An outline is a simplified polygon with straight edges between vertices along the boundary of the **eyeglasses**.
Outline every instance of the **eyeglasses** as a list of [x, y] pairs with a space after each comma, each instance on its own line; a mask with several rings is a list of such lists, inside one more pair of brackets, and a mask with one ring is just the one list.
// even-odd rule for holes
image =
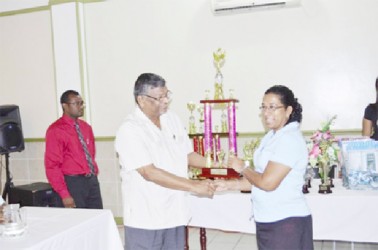
[[84, 101], [79, 101], [75, 102], [68, 102], [67, 104], [73, 105], [76, 106], [84, 106], [85, 105]]
[[172, 96], [172, 92], [170, 91], [168, 91], [166, 95], [163, 96], [158, 98], [156, 97], [151, 96], [147, 94], [143, 94], [143, 96], [145, 96], [155, 100], [159, 102], [163, 102], [165, 98], [166, 99], [169, 101], [171, 100]]
[[265, 111], [272, 112], [273, 112], [277, 110], [278, 109], [286, 107], [284, 106], [277, 106], [272, 105], [268, 106], [262, 106], [258, 108], [263, 112], [267, 112]]

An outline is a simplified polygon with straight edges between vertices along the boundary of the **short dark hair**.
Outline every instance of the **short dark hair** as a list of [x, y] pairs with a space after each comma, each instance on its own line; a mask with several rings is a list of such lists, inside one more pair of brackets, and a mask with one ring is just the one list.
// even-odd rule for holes
[[285, 107], [286, 109], [289, 105], [290, 106], [294, 109], [293, 110], [286, 124], [287, 124], [294, 121], [301, 122], [302, 118], [302, 107], [301, 105], [294, 96], [293, 92], [287, 87], [282, 85], [275, 85], [268, 89], [265, 93], [265, 94], [269, 94], [270, 93], [278, 95], [280, 98], [280, 100]]
[[135, 82], [134, 91], [134, 96], [136, 104], [137, 102], [137, 97], [140, 95], [146, 94], [146, 93], [148, 89], [152, 89], [158, 87], [165, 87], [166, 82], [165, 79], [158, 75], [153, 73], [144, 73], [140, 75], [139, 76]]
[[73, 90], [69, 90], [65, 91], [61, 96], [60, 101], [61, 104], [66, 103], [70, 102], [69, 101], [69, 97], [72, 95], [76, 96], [80, 95], [77, 91]]

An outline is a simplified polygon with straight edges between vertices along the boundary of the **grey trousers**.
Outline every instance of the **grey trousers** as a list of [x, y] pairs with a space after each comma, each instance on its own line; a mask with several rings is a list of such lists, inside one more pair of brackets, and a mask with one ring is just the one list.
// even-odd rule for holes
[[156, 230], [149, 230], [129, 227], [125, 226], [125, 250], [183, 250], [185, 245], [185, 226], [181, 226], [173, 228]]

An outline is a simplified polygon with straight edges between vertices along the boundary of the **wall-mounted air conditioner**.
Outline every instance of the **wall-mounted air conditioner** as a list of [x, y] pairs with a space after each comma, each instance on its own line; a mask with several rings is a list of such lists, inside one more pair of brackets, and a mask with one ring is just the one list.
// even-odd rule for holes
[[220, 14], [230, 12], [239, 12], [255, 10], [260, 9], [283, 7], [294, 6], [300, 6], [300, 0], [211, 0], [212, 9], [215, 14]]
[[49, 0], [15, 0], [0, 0], [0, 13], [14, 11], [29, 9], [35, 8], [48, 6], [49, 4]]

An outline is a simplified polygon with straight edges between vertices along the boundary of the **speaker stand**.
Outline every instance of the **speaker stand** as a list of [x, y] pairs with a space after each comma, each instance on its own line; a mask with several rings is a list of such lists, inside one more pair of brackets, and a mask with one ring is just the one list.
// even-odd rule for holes
[[12, 178], [10, 174], [9, 165], [9, 153], [5, 153], [6, 169], [6, 182], [3, 191], [2, 197], [6, 202], [6, 198], [8, 195], [8, 202], [9, 204], [11, 193], [11, 188], [13, 188]]

